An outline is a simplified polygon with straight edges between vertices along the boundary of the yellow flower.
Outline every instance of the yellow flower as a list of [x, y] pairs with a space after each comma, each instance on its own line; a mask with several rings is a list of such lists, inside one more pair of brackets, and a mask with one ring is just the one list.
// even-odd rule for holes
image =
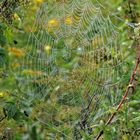
[[37, 3], [42, 3], [44, 1], [42, 0], [36, 0]]
[[17, 13], [14, 13], [13, 16], [13, 18], [20, 21], [21, 20]]
[[17, 57], [21, 57], [25, 55], [24, 50], [22, 49], [11, 47], [13, 48], [9, 48], [8, 50], [10, 55], [13, 55]]
[[70, 17], [66, 17], [65, 20], [65, 24], [69, 24], [68, 25], [72, 24], [72, 18]]
[[48, 55], [51, 53], [51, 46], [48, 45], [44, 47], [44, 49]]
[[48, 23], [49, 28], [50, 27], [54, 27], [58, 26], [59, 23], [58, 20], [54, 19], [51, 19]]
[[4, 93], [2, 92], [0, 92], [0, 97], [3, 97], [4, 95]]
[[47, 45], [46, 47], [45, 45], [45, 50], [48, 51], [52, 50], [51, 49], [51, 46]]
[[26, 69], [22, 71], [23, 74], [28, 75], [36, 76], [37, 75], [43, 75], [44, 73], [40, 71], [35, 71], [30, 69], [28, 70]]

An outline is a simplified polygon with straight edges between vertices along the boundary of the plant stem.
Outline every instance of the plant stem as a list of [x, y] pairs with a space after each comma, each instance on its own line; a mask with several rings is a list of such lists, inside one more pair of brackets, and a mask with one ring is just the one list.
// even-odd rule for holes
[[[127, 87], [123, 97], [122, 98], [117, 108], [116, 109], [116, 110], [109, 118], [106, 123], [106, 126], [110, 124], [117, 113], [121, 108], [123, 104], [126, 99], [126, 97], [127, 97], [130, 90], [130, 88], [131, 90], [132, 88], [134, 93], [134, 88], [133, 83], [134, 82], [137, 70], [140, 63], [140, 52], [139, 52], [136, 64], [135, 65], [133, 72], [130, 79], [129, 84]], [[104, 130], [100, 131], [99, 135], [97, 136], [95, 140], [99, 140], [99, 139], [103, 134], [104, 132], [102, 131]]]

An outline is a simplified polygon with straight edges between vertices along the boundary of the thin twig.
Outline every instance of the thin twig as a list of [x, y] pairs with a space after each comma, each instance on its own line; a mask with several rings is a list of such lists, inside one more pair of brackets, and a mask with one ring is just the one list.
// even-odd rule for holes
[[[138, 55], [137, 61], [132, 74], [130, 79], [129, 84], [127, 87], [123, 97], [122, 98], [117, 108], [116, 109], [116, 110], [109, 118], [106, 123], [106, 126], [110, 124], [117, 113], [121, 108], [123, 104], [126, 99], [126, 96], [127, 98], [129, 91], [130, 93], [130, 89], [132, 89], [133, 91], [131, 92], [135, 92], [134, 91], [134, 86], [132, 86], [134, 81], [135, 81], [135, 78], [138, 67], [140, 63], [140, 51]], [[100, 131], [99, 135], [97, 136], [95, 140], [99, 140], [99, 139], [103, 134], [104, 132], [102, 131], [104, 130]]]
[[1, 123], [6, 117], [5, 116], [1, 118], [0, 121]]

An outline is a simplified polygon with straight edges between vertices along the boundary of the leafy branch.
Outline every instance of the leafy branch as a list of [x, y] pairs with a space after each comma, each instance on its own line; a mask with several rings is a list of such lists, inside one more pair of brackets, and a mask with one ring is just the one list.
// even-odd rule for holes
[[[121, 100], [117, 108], [116, 109], [116, 110], [109, 118], [106, 123], [106, 126], [110, 124], [111, 123], [113, 119], [121, 108], [129, 93], [132, 88], [132, 94], [135, 90], [134, 82], [137, 78], [136, 77], [137, 70], [140, 63], [140, 51], [139, 53], [136, 64], [135, 66], [132, 74], [128, 85], [124, 94], [124, 95]], [[102, 130], [96, 138], [96, 140], [100, 140], [98, 139], [103, 135], [104, 131]]]

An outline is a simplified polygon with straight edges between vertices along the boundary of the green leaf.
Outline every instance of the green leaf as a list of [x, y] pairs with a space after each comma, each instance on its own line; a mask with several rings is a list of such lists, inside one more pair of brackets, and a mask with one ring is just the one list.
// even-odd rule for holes
[[140, 116], [139, 116], [135, 118], [130, 121], [136, 122], [140, 121]]
[[6, 25], [2, 23], [0, 23], [0, 30], [2, 30], [6, 29]]
[[7, 43], [7, 41], [6, 37], [2, 34], [0, 34], [0, 45], [3, 46]]
[[6, 52], [4, 48], [0, 47], [0, 56], [5, 56], [6, 54]]
[[6, 107], [4, 107], [7, 113], [7, 117], [8, 119], [12, 119], [15, 115], [16, 114], [18, 109], [16, 105], [14, 103], [10, 102], [9, 102], [4, 106]]
[[31, 136], [31, 140], [38, 140], [37, 135], [37, 133], [36, 126], [34, 126], [32, 127]]

